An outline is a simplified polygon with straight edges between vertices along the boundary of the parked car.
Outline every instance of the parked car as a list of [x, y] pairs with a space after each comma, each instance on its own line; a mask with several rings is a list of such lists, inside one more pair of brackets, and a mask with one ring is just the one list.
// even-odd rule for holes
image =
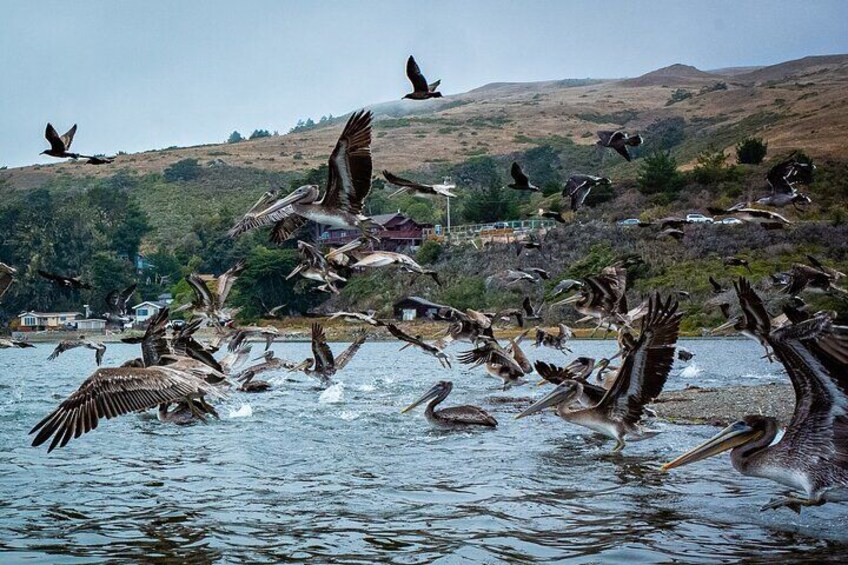
[[724, 225], [738, 225], [743, 223], [743, 221], [733, 217], [728, 217], [723, 219], [718, 222]]
[[685, 218], [687, 223], [714, 223], [714, 218], [706, 216], [702, 214], [698, 213], [689, 213]]
[[506, 229], [510, 228], [509, 224], [506, 222], [496, 222], [494, 225], [494, 229]]
[[630, 218], [628, 219], [624, 219], [617, 222], [617, 225], [623, 227], [636, 226], [640, 224], [640, 220], [635, 218]]

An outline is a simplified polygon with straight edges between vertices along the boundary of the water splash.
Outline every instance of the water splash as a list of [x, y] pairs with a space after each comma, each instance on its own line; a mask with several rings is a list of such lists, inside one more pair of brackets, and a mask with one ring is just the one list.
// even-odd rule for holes
[[333, 404], [342, 402], [344, 395], [344, 383], [336, 383], [322, 392], [318, 400], [320, 404]]
[[252, 407], [248, 404], [241, 404], [238, 408], [229, 410], [227, 417], [231, 419], [234, 418], [244, 418], [253, 416], [253, 411]]
[[680, 377], [686, 379], [693, 379], [701, 375], [704, 371], [695, 363], [691, 363], [691, 364], [682, 369], [680, 373]]

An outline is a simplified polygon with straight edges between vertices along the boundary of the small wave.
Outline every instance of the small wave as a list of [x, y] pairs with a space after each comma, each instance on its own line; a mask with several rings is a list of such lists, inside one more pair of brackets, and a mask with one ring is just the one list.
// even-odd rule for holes
[[358, 387], [358, 390], [362, 392], [372, 392], [376, 390], [376, 386], [372, 384], [363, 384]]
[[339, 414], [339, 418], [345, 421], [351, 421], [355, 420], [359, 418], [361, 414], [359, 412], [344, 410]]
[[227, 416], [229, 418], [239, 418], [252, 417], [253, 413], [252, 407], [248, 404], [241, 404], [238, 408], [234, 409], [230, 409]]
[[691, 379], [697, 377], [703, 373], [703, 371], [696, 363], [692, 363], [681, 370], [680, 377], [687, 379]]
[[336, 383], [323, 391], [319, 397], [319, 404], [332, 404], [342, 402], [344, 395], [344, 383]]

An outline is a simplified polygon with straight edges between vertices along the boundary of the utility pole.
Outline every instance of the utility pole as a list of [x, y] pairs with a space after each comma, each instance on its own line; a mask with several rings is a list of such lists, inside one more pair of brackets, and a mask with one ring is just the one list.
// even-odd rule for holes
[[[450, 197], [446, 197], [446, 234], [450, 237], [451, 224]], [[451, 176], [445, 176], [441, 185], [437, 185], [438, 188], [443, 189], [451, 190], [456, 188], [456, 184], [452, 180]]]

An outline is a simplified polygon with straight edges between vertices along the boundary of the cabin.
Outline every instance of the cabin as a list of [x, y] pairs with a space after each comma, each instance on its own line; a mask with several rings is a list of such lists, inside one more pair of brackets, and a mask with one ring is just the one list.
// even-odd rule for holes
[[132, 307], [136, 324], [143, 324], [160, 313], [168, 304], [164, 301], [145, 301]]
[[41, 312], [27, 311], [18, 315], [19, 321], [17, 328], [18, 331], [27, 332], [53, 330], [61, 330], [74, 329], [76, 326], [76, 321], [84, 316], [79, 312], [63, 312], [45, 313]]
[[[397, 251], [420, 246], [424, 238], [424, 230], [429, 230], [433, 228], [432, 224], [419, 223], [399, 212], [372, 216], [371, 218], [376, 226], [371, 231], [380, 241], [379, 249], [387, 251]], [[333, 228], [322, 225], [319, 229], [318, 239], [321, 244], [332, 246], [340, 246], [352, 241], [360, 236], [360, 231], [356, 229], [352, 230]]]
[[437, 304], [423, 298], [414, 296], [410, 296], [395, 303], [393, 306], [394, 315], [397, 320], [406, 321], [414, 320], [420, 318], [434, 318], [440, 309], [445, 306]]

